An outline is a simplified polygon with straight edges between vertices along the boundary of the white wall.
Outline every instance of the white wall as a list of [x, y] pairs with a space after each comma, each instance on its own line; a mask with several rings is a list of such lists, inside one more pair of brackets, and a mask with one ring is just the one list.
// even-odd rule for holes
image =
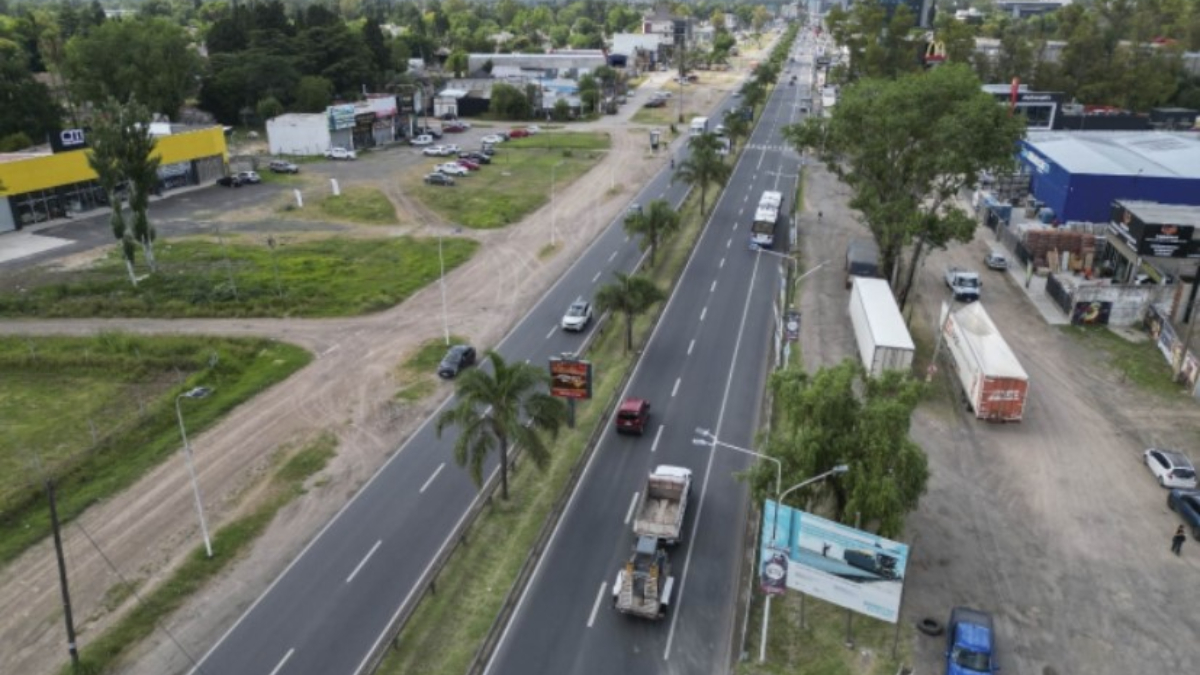
[[268, 120], [266, 127], [270, 152], [274, 155], [290, 155], [319, 156], [332, 146], [327, 116], [323, 114], [288, 114]]

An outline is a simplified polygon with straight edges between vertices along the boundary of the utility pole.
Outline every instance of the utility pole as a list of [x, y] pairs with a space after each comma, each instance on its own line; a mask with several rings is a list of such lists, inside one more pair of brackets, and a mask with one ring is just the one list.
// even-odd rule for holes
[[45, 483], [49, 504], [53, 537], [59, 574], [60, 586], [64, 610], [64, 616], [68, 641], [68, 647], [73, 669], [78, 672], [79, 666], [79, 659], [74, 626], [72, 608], [69, 592], [67, 575], [61, 537], [59, 520], [57, 514], [54, 485], [52, 480], [46, 479]]

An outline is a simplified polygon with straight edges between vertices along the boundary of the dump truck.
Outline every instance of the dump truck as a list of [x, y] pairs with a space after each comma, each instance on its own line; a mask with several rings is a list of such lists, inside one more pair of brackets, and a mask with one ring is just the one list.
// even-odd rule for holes
[[668, 554], [661, 542], [652, 536], [638, 537], [631, 559], [618, 571], [612, 592], [613, 606], [620, 612], [653, 620], [665, 619], [675, 581], [670, 575], [670, 566]]
[[950, 312], [944, 305], [941, 338], [950, 354], [968, 407], [978, 419], [1000, 422], [1021, 421], [1029, 385], [1028, 376], [1010, 347], [988, 315], [981, 303], [975, 302]]
[[683, 523], [689, 494], [692, 473], [690, 469], [676, 466], [660, 465], [650, 474], [638, 504], [633, 524], [634, 535], [652, 537], [668, 545], [675, 545], [683, 539]]
[[875, 278], [855, 277], [848, 308], [861, 360], [868, 373], [873, 376], [880, 376], [887, 370], [911, 370], [915, 346], [887, 281]]

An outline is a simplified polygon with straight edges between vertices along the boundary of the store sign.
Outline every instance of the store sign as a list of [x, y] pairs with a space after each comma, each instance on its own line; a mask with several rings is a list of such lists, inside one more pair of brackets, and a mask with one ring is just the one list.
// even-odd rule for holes
[[374, 128], [375, 116], [375, 112], [368, 112], [355, 115], [354, 120], [354, 132], [358, 134], [370, 134]]
[[49, 132], [49, 138], [52, 151], [56, 153], [77, 150], [87, 147], [85, 129], [79, 128]]
[[1122, 204], [1113, 203], [1109, 231], [1118, 237], [1139, 255], [1149, 257], [1200, 258], [1200, 241], [1194, 241], [1195, 226], [1189, 225], [1166, 224], [1145, 222]]
[[1027, 148], [1023, 148], [1021, 151], [1021, 156], [1041, 174], [1048, 174], [1050, 170], [1049, 164], [1039, 156]]
[[334, 131], [348, 129], [353, 127], [355, 123], [355, 106], [351, 104], [332, 106], [328, 108], [329, 124], [329, 130]]

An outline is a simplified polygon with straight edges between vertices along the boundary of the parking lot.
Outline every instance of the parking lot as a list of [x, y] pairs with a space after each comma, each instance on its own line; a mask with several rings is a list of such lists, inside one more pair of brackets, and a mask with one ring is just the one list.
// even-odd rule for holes
[[[1198, 657], [1197, 572], [1200, 568], [1200, 542], [1189, 539], [1178, 558], [1168, 549], [1179, 518], [1166, 507], [1167, 494], [1142, 463], [1142, 450], [1151, 445], [1185, 449], [1195, 458], [1200, 406], [1186, 395], [1164, 398], [1126, 383], [1104, 354], [1090, 349], [1068, 331], [1045, 323], [1010, 274], [986, 271], [981, 261], [995, 237], [981, 227], [974, 242], [931, 254], [921, 270], [912, 330], [930, 344], [937, 305], [948, 295], [940, 275], [948, 263], [975, 269], [984, 274], [982, 301], [1030, 376], [1030, 393], [1023, 423], [991, 426], [966, 414], [945, 363], [934, 381], [931, 400], [918, 409], [910, 432], [928, 453], [932, 480], [917, 512], [911, 515], [903, 538], [914, 547], [902, 615], [910, 623], [929, 616], [945, 622], [953, 605], [968, 605], [994, 614], [999, 642], [999, 664], [1004, 672], [1041, 675], [1077, 673], [1159, 673], [1183, 671]], [[806, 266], [828, 259], [833, 269], [814, 274], [801, 302], [806, 323], [801, 344], [810, 369], [855, 353], [840, 268], [846, 242], [853, 236], [868, 236], [844, 205], [848, 192], [823, 170], [810, 167], [806, 188], [807, 211], [799, 216]], [[944, 638], [918, 637], [917, 673], [943, 672]]]

